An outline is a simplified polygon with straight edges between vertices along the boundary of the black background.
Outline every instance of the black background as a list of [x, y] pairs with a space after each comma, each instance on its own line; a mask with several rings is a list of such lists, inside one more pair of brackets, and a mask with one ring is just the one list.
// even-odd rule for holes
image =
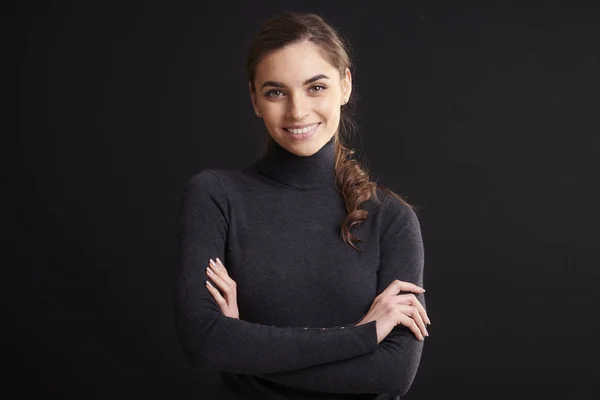
[[263, 149], [265, 129], [251, 107], [244, 72], [246, 48], [265, 19], [285, 10], [318, 13], [351, 40], [355, 65], [354, 80], [361, 139], [355, 144], [378, 182], [392, 187], [417, 206], [426, 248], [425, 285], [431, 322], [418, 375], [405, 399], [464, 398], [597, 398], [600, 352], [593, 344], [599, 330], [597, 311], [600, 252], [597, 245], [600, 153], [600, 13], [596, 9], [558, 1], [533, 4], [521, 2], [337, 2], [220, 2], [216, 4], [188, 1], [140, 3], [107, 2], [21, 2], [2, 19], [4, 88], [3, 172], [5, 208], [2, 292], [3, 324], [2, 357], [10, 374], [2, 376], [13, 399], [37, 393], [72, 399], [210, 398], [213, 375], [198, 375], [188, 369], [179, 350], [173, 323], [171, 281], [175, 266], [175, 221], [183, 186], [190, 176], [205, 168], [240, 169], [255, 161]]

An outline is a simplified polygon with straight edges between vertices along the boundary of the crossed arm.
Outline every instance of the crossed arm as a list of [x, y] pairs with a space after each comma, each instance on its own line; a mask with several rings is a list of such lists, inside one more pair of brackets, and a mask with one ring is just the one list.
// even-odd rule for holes
[[[420, 361], [423, 343], [415, 338], [408, 328], [398, 326], [377, 346], [375, 321], [357, 327], [350, 323], [342, 329], [310, 330], [264, 326], [223, 316], [204, 286], [205, 279], [204, 270], [209, 258], [223, 257], [226, 238], [228, 207], [220, 181], [214, 173], [206, 171], [192, 178], [186, 187], [179, 222], [181, 260], [175, 288], [177, 326], [183, 350], [191, 365], [198, 369], [248, 374], [287, 386], [316, 391], [339, 393], [386, 393], [403, 395], [413, 382]], [[377, 293], [381, 293], [395, 278], [422, 286], [424, 255], [419, 223], [413, 211], [407, 207], [396, 205], [382, 241]], [[425, 308], [424, 296], [418, 293], [417, 298]]]

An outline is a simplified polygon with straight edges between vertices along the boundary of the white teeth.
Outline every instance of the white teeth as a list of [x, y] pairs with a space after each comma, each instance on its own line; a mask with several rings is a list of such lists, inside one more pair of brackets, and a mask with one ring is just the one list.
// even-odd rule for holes
[[293, 134], [302, 134], [307, 132], [313, 129], [318, 124], [314, 124], [312, 125], [301, 129], [297, 129], [285, 128], [287, 131]]

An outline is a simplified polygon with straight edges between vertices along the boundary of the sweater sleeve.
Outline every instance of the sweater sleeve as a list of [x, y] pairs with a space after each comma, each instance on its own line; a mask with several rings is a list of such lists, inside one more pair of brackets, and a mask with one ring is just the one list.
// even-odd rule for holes
[[262, 374], [294, 370], [347, 359], [375, 351], [378, 346], [375, 322], [357, 327], [342, 327], [322, 329], [310, 329], [295, 327], [278, 327], [262, 325], [224, 316], [218, 305], [204, 284], [208, 278], [205, 271], [210, 259], [218, 257], [224, 260], [229, 222], [229, 203], [217, 174], [209, 169], [195, 175], [188, 181], [180, 204], [177, 227], [178, 249], [178, 268], [174, 282], [175, 312], [176, 326], [180, 344], [188, 363], [196, 370], [217, 371], [246, 374]]
[[[260, 375], [261, 378], [287, 386], [320, 392], [343, 393], [384, 393], [402, 396], [408, 391], [415, 377], [420, 361], [424, 342], [418, 340], [408, 328], [398, 324], [380, 344], [377, 351], [350, 359], [282, 373]], [[411, 282], [423, 287], [424, 250], [419, 223], [416, 215], [412, 209], [403, 205], [399, 209], [396, 203], [397, 213], [391, 219], [382, 242], [377, 295], [385, 289], [395, 279]], [[424, 295], [418, 293], [417, 298], [425, 308]]]

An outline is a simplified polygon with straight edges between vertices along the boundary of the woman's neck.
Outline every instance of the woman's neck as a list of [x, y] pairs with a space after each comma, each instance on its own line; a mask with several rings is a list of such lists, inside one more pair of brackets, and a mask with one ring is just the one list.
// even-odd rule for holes
[[254, 164], [258, 172], [267, 177], [284, 185], [299, 188], [310, 189], [330, 186], [335, 184], [335, 135], [321, 149], [311, 156], [299, 156], [288, 151], [276, 142], [272, 140], [268, 150], [266, 154]]

